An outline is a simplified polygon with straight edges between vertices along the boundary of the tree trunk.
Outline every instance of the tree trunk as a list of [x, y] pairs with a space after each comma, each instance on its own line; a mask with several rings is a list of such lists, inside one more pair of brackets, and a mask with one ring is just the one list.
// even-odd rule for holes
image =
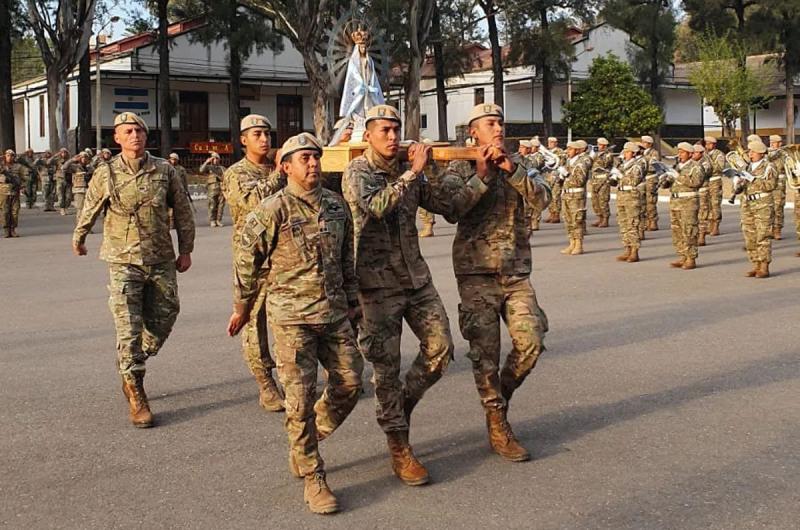
[[494, 103], [504, 108], [504, 76], [502, 60], [502, 50], [499, 41], [499, 36], [495, 14], [495, 9], [494, 0], [486, 2], [481, 2], [481, 6], [484, 10], [486, 16], [489, 33], [489, 39], [491, 47], [493, 81]]
[[[553, 136], [552, 105], [552, 90], [553, 78], [551, 69], [544, 59], [539, 66], [542, 72], [542, 112], [544, 137]], [[540, 30], [544, 33], [549, 31], [549, 25], [546, 8], [542, 8], [539, 13], [540, 19]]]
[[158, 87], [160, 132], [161, 138], [161, 157], [167, 157], [172, 150], [171, 138], [172, 134], [171, 122], [173, 114], [173, 105], [170, 87], [169, 44], [168, 29], [168, 15], [167, 10], [168, 0], [158, 0], [157, 12], [158, 18], [158, 43], [159, 65]]
[[84, 149], [93, 145], [91, 130], [92, 105], [91, 100], [90, 54], [88, 46], [79, 64], [78, 93], [78, 111], [77, 138], [79, 149]]
[[784, 60], [786, 64], [785, 69], [785, 74], [786, 78], [785, 85], [786, 105], [785, 109], [786, 119], [786, 144], [795, 144], [795, 128], [794, 123], [795, 119], [794, 112], [794, 88], [793, 84], [794, 74], [792, 71], [788, 61]]
[[15, 149], [15, 129], [12, 93], [11, 58], [12, 52], [10, 14], [12, 0], [0, 0], [0, 150]]
[[329, 99], [328, 94], [329, 84], [329, 80], [314, 50], [300, 49], [300, 52], [303, 58], [305, 71], [308, 77], [311, 91], [313, 106], [314, 125], [317, 138], [325, 145], [330, 141], [331, 135], [331, 129], [330, 114], [328, 106]]
[[449, 135], [447, 121], [447, 99], [445, 79], [444, 60], [439, 10], [437, 5], [435, 9], [432, 21], [433, 26], [432, 28], [435, 38], [433, 45], [434, 59], [436, 82], [438, 125], [438, 141], [448, 141]]
[[67, 86], [65, 81], [61, 77], [59, 68], [57, 64], [52, 64], [46, 68], [47, 90], [48, 124], [49, 144], [50, 151], [55, 153], [62, 147], [67, 147], [66, 122], [67, 117], [65, 113], [66, 101], [66, 92]]
[[421, 68], [423, 58], [420, 43], [420, 11], [419, 1], [410, 2], [409, 23], [410, 60], [405, 99], [406, 104], [405, 115], [404, 134], [406, 139], [420, 140], [420, 105], [419, 103]]
[[240, 138], [240, 87], [242, 70], [241, 59], [238, 48], [234, 42], [235, 39], [229, 39], [229, 73], [230, 77], [229, 94], [229, 122], [231, 141], [233, 148], [232, 161], [235, 162], [241, 159], [242, 148]]

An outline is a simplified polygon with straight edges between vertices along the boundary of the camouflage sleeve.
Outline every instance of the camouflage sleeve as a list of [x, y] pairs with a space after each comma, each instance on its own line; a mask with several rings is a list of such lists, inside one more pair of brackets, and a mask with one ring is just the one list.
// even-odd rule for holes
[[543, 210], [548, 206], [552, 198], [550, 189], [542, 183], [536, 183], [528, 174], [528, 167], [522, 163], [518, 163], [516, 169], [513, 174], [507, 176], [507, 182], [521, 195], [523, 199], [529, 206]]
[[345, 231], [345, 235], [342, 247], [342, 261], [343, 287], [347, 297], [348, 305], [352, 307], [358, 305], [358, 300], [357, 296], [358, 288], [358, 279], [356, 274], [354, 244], [354, 228], [352, 216], [349, 208], [345, 207], [346, 216]]
[[267, 212], [263, 206], [259, 207], [248, 215], [242, 231], [239, 245], [234, 250], [234, 311], [241, 314], [247, 314], [257, 298], [259, 278], [265, 277], [267, 271], [263, 270], [269, 259], [277, 239], [280, 222], [275, 216]]
[[[230, 205], [235, 208], [243, 201], [243, 191], [240, 186], [237, 178], [235, 172], [230, 168], [223, 173], [222, 192], [226, 202]], [[203, 172], [205, 164], [199, 169], [202, 174]]]
[[65, 174], [69, 174], [72, 170], [72, 166], [74, 165], [75, 161], [69, 159], [61, 165], [61, 171]]
[[110, 199], [108, 182], [110, 169], [109, 165], [104, 165], [96, 171], [89, 184], [87, 192], [84, 199], [83, 207], [80, 213], [73, 235], [73, 242], [77, 244], [84, 244], [87, 235]]
[[178, 239], [178, 252], [182, 255], [192, 253], [194, 248], [195, 230], [195, 225], [194, 218], [188, 196], [174, 168], [170, 165], [167, 170], [169, 181], [169, 187], [167, 197], [168, 204], [173, 208], [173, 221], [175, 226]]
[[283, 176], [280, 171], [276, 169], [269, 174], [264, 184], [262, 192], [262, 196], [266, 198], [283, 189], [286, 185], [286, 180]]
[[206, 161], [200, 167], [198, 171], [201, 174], [205, 174], [209, 165], [209, 163], [210, 162]]
[[764, 179], [763, 188], [765, 192], [770, 192], [778, 188], [778, 171], [774, 165], [768, 165], [762, 178]]
[[470, 164], [465, 161], [458, 161], [449, 163], [447, 170], [436, 185], [429, 184], [423, 188], [420, 204], [426, 210], [443, 215], [450, 222], [456, 222], [474, 207], [488, 190], [488, 186], [479, 178]]
[[689, 173], [680, 173], [677, 180], [683, 185], [694, 188], [699, 188], [702, 184], [704, 180], [704, 172], [699, 164], [693, 164], [688, 172]]
[[384, 218], [394, 210], [400, 202], [404, 188], [398, 185], [387, 185], [379, 181], [369, 172], [355, 169], [351, 163], [345, 170], [343, 177], [342, 186], [345, 198], [350, 206], [351, 210], [358, 209], [367, 215], [379, 220]]

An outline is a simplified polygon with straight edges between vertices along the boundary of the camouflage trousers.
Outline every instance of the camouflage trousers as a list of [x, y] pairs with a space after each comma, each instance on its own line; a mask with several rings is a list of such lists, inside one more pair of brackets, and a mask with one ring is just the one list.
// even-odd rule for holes
[[[457, 281], [461, 302], [459, 306], [459, 324], [462, 335], [469, 342], [470, 348], [467, 356], [472, 362], [473, 375], [482, 404], [487, 409], [503, 409], [507, 407], [507, 400], [522, 383], [533, 369], [540, 355], [545, 349], [543, 340], [548, 328], [548, 321], [545, 313], [538, 304], [535, 292], [527, 275], [510, 276], [504, 275], [459, 275]], [[500, 318], [505, 322], [512, 341], [512, 347], [501, 370], [500, 365], [501, 335]]]
[[176, 268], [173, 260], [153, 265], [137, 265], [110, 263], [109, 306], [115, 323], [117, 340], [118, 367], [121, 374], [144, 369], [147, 358], [156, 355], [170, 334], [180, 309], [177, 286]]
[[531, 230], [538, 229], [541, 220], [542, 214], [542, 210], [537, 207], [530, 206], [526, 203], [524, 207], [525, 218]]
[[640, 247], [640, 240], [641, 206], [640, 193], [637, 191], [617, 191], [617, 221], [619, 226], [622, 242], [624, 247], [630, 247], [638, 250]]
[[82, 189], [77, 189], [73, 191], [74, 202], [76, 211], [75, 213], [76, 219], [76, 224], [80, 216], [83, 206], [86, 192], [86, 188], [80, 188]]
[[[432, 282], [418, 289], [387, 288], [363, 290], [359, 292], [359, 300], [364, 314], [359, 339], [360, 348], [366, 359], [373, 365], [376, 400], [376, 414], [378, 423], [385, 432], [398, 431], [407, 431], [409, 427], [404, 414], [404, 402], [406, 398], [420, 400], [428, 388], [441, 378], [452, 357], [453, 345], [449, 322], [443, 303]], [[405, 376], [405, 383], [401, 382], [401, 336], [404, 319], [420, 342], [420, 351]]]
[[435, 214], [432, 213], [422, 208], [419, 208], [418, 211], [420, 219], [423, 225], [428, 225], [432, 226], [436, 224], [435, 218]]
[[212, 184], [207, 186], [208, 214], [209, 223], [214, 221], [221, 222], [224, 212], [225, 200], [221, 190], [221, 186], [218, 184]]
[[794, 202], [794, 210], [796, 231], [797, 239], [800, 240], [800, 193], [796, 192]]
[[0, 211], [2, 211], [2, 225], [7, 231], [18, 226], [20, 203], [20, 195], [19, 190], [6, 195], [0, 195]]
[[774, 204], [774, 229], [779, 231], [783, 228], [785, 220], [785, 211], [784, 213], [786, 202], [786, 182], [785, 178], [779, 178], [777, 187], [772, 193]]
[[648, 223], [657, 223], [658, 219], [658, 179], [654, 177], [645, 179], [645, 188], [646, 192], [644, 197], [646, 206], [645, 219]]
[[597, 217], [606, 218], [610, 216], [610, 184], [607, 178], [603, 177], [604, 178], [593, 177], [590, 182], [592, 198], [591, 199], [593, 211]]
[[698, 222], [699, 200], [697, 197], [687, 197], [685, 198], [672, 198], [670, 202], [670, 211], [672, 238], [673, 245], [677, 254], [685, 259], [689, 258], [696, 259], [698, 255], [698, 248], [697, 244], [699, 231]]
[[710, 191], [708, 187], [704, 187], [699, 189], [698, 227], [698, 234], [705, 234], [709, 233], [709, 229], [711, 218], [711, 203]]
[[55, 199], [55, 182], [51, 179], [45, 179], [42, 184], [42, 189], [43, 199], [45, 203], [45, 209], [50, 210], [54, 209]]
[[549, 206], [549, 210], [552, 215], [558, 214], [560, 215], [562, 207], [562, 201], [561, 194], [563, 186], [561, 182], [557, 177], [557, 173], [551, 172], [546, 175], [546, 182], [550, 185], [552, 193], [552, 199]]
[[772, 257], [772, 231], [774, 224], [774, 199], [770, 196], [751, 201], [743, 200], [741, 206], [741, 227], [745, 242], [745, 246], [750, 263], [766, 262], [770, 264]]
[[266, 305], [267, 289], [264, 281], [259, 281], [259, 288], [256, 300], [250, 312], [250, 318], [242, 330], [242, 346], [243, 356], [250, 372], [255, 376], [270, 374], [275, 367], [275, 363], [271, 357], [269, 348]]
[[27, 208], [32, 209], [36, 201], [37, 196], [38, 180], [34, 175], [28, 178], [25, 186], [26, 204]]
[[72, 201], [72, 195], [71, 184], [62, 178], [60, 179], [56, 179], [57, 197], [59, 208], [66, 209], [71, 205]]
[[[360, 393], [363, 361], [356, 347], [352, 328], [347, 318], [331, 324], [280, 325], [274, 322], [270, 323], [275, 339], [275, 350], [278, 374], [285, 391], [285, 425], [289, 442], [289, 447], [301, 474], [305, 476], [324, 469], [324, 463], [318, 451], [318, 433], [326, 437], [339, 427], [356, 405]], [[328, 372], [327, 383], [321, 396], [317, 399], [317, 373], [318, 363]]]
[[[722, 216], [723, 185], [723, 180], [720, 178], [717, 180], [712, 180], [708, 183], [710, 198], [709, 197], [710, 210], [710, 219], [717, 223], [721, 222]], [[713, 179], [717, 177], [712, 177]]]
[[563, 215], [567, 233], [570, 239], [582, 239], [586, 232], [586, 197], [585, 192], [568, 193], [564, 192], [562, 198]]

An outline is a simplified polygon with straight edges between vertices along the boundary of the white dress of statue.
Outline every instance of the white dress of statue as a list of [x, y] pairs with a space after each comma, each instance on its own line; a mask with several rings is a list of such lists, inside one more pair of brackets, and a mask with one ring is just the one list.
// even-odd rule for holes
[[331, 145], [336, 145], [349, 121], [353, 124], [352, 142], [359, 142], [363, 140], [364, 124], [367, 110], [376, 105], [385, 103], [383, 93], [375, 69], [374, 63], [367, 51], [369, 33], [362, 29], [357, 29], [351, 34], [351, 38], [355, 44], [348, 64], [339, 114], [344, 118], [343, 124], [334, 134]]

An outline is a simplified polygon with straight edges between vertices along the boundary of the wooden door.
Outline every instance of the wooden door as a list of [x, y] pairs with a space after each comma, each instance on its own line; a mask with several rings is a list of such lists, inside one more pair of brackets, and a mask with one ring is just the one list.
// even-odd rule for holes
[[296, 135], [303, 131], [302, 125], [303, 119], [302, 96], [290, 95], [277, 95], [277, 127], [278, 145], [282, 145], [289, 137]]
[[179, 111], [180, 129], [178, 133], [178, 146], [187, 147], [191, 141], [205, 141], [209, 140], [209, 105], [207, 92], [199, 92], [181, 91], [179, 94]]

